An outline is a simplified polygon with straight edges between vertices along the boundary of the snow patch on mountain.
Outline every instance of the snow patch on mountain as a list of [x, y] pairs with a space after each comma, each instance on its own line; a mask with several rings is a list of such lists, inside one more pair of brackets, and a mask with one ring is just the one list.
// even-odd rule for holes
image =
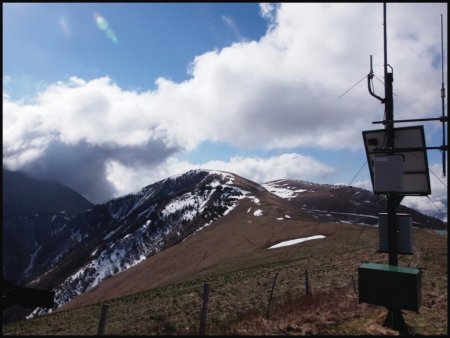
[[24, 276], [29, 276], [34, 266], [35, 259], [42, 247], [43, 246], [39, 246], [31, 256], [30, 258], [30, 262], [26, 269], [24, 271]]
[[[211, 190], [210, 192], [205, 195], [201, 195], [193, 194], [190, 192], [186, 193], [178, 198], [175, 199], [167, 205], [162, 211], [162, 215], [166, 217], [170, 216], [171, 214], [180, 213], [181, 215], [181, 219], [187, 221], [191, 221], [198, 213], [203, 211], [209, 199], [215, 190]], [[214, 186], [217, 187], [218, 185]]]
[[[102, 204], [111, 220], [108, 226], [111, 230], [103, 236], [103, 240], [90, 254], [90, 261], [67, 278], [55, 290], [55, 303], [59, 306], [69, 301], [78, 295], [94, 287], [104, 280], [141, 262], [165, 248], [169, 238], [173, 241], [177, 238], [184, 240], [211, 225], [218, 219], [230, 213], [238, 205], [239, 199], [248, 198], [255, 204], [260, 203], [259, 199], [239, 187], [234, 186], [234, 175], [217, 171], [200, 171], [194, 170], [182, 175], [173, 176], [154, 185], [145, 188], [138, 192]], [[184, 182], [194, 185], [193, 189], [180, 195], [176, 191], [184, 186]], [[79, 241], [86, 235], [78, 229], [72, 232], [73, 239]], [[140, 226], [129, 229], [128, 223], [130, 218], [140, 221]], [[190, 235], [186, 233], [185, 224], [197, 224]], [[156, 196], [164, 196], [162, 200], [165, 204], [160, 206], [152, 199]], [[199, 183], [194, 175], [204, 175]], [[35, 314], [49, 313], [42, 309], [36, 311]], [[185, 237], [181, 239], [183, 233]]]
[[[260, 205], [260, 200], [254, 196], [250, 195], [246, 195], [245, 197], [250, 199], [254, 204], [259, 205]], [[248, 194], [248, 192], [245, 193]]]
[[307, 191], [306, 189], [296, 189], [291, 187], [287, 184], [277, 185], [277, 181], [273, 182], [262, 184], [263, 188], [264, 187], [270, 192], [282, 198], [286, 199], [290, 199], [298, 196], [298, 194]]
[[256, 209], [258, 210], [254, 211], [253, 215], [256, 216], [261, 216], [263, 215], [263, 211], [260, 209]]
[[318, 239], [322, 239], [326, 237], [322, 235], [316, 235], [314, 236], [313, 236], [302, 238], [295, 239], [281, 242], [268, 248], [268, 249], [272, 249], [282, 247], [288, 246], [300, 243], [311, 240]]

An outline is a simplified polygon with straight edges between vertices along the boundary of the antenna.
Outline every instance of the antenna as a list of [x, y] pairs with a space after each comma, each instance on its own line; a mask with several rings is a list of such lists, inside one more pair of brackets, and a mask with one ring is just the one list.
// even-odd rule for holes
[[[386, 148], [388, 148], [389, 155], [394, 153], [394, 121], [393, 90], [392, 86], [393, 78], [393, 73], [388, 71], [388, 66], [390, 67], [392, 72], [392, 67], [388, 64], [387, 53], [387, 32], [386, 9], [386, 2], [384, 2], [383, 5], [384, 47], [384, 70], [385, 92], [385, 117], [386, 123], [385, 127], [386, 131]], [[390, 257], [391, 264], [396, 266], [396, 259], [391, 259]], [[395, 207], [393, 210], [395, 216]]]
[[376, 98], [382, 103], [385, 103], [385, 99], [382, 98], [374, 93], [373, 89], [373, 85], [372, 81], [374, 76], [373, 69], [372, 55], [370, 55], [370, 71], [368, 75], [367, 74], [368, 84], [368, 88], [370, 95], [371, 95]]
[[[385, 118], [382, 124], [385, 124], [384, 137], [384, 141], [380, 150], [383, 153], [387, 155], [394, 155], [395, 151], [394, 143], [395, 139], [394, 134], [393, 89], [392, 86], [393, 78], [392, 67], [388, 64], [387, 57], [387, 33], [386, 10], [386, 2], [384, 2], [383, 7], [384, 59], [384, 80], [385, 98], [382, 98], [375, 94], [372, 89], [372, 80], [374, 76], [373, 72], [372, 55], [370, 57], [370, 71], [367, 76], [369, 93], [383, 104], [385, 104]], [[397, 237], [395, 220], [396, 214], [396, 210], [403, 197], [396, 194], [394, 190], [390, 190], [387, 194], [388, 224], [389, 224], [389, 265], [395, 266], [398, 264], [397, 253]], [[388, 73], [388, 66], [392, 70]]]
[[[386, 326], [406, 332], [407, 327], [402, 314], [401, 309], [413, 310], [417, 312], [421, 303], [421, 270], [398, 267], [398, 240], [410, 240], [410, 231], [397, 234], [399, 227], [396, 210], [404, 196], [422, 195], [427, 196], [431, 193], [429, 177], [429, 169], [426, 150], [437, 149], [442, 150], [443, 174], [444, 178], [446, 174], [445, 164], [446, 162], [445, 153], [448, 149], [445, 138], [445, 123], [449, 120], [445, 113], [444, 97], [445, 99], [443, 52], [443, 23], [441, 14], [442, 81], [441, 93], [442, 103], [442, 117], [400, 120], [394, 120], [393, 89], [393, 69], [387, 62], [387, 42], [386, 1], [383, 6], [384, 44], [384, 81], [385, 97], [381, 98], [373, 92], [372, 87], [373, 72], [372, 57], [370, 55], [370, 71], [367, 75], [369, 94], [385, 104], [385, 113], [384, 120], [371, 123], [382, 123], [386, 128], [379, 130], [362, 131], [370, 170], [374, 194], [386, 194], [387, 200], [387, 236], [389, 259], [389, 265], [380, 265], [372, 264], [359, 266], [358, 272], [360, 279], [360, 302], [386, 306], [389, 311], [384, 323]], [[419, 126], [400, 128], [394, 128], [394, 122], [441, 121], [443, 125], [443, 142], [441, 146], [429, 147], [425, 145], [423, 126]], [[414, 306], [410, 307], [408, 303], [409, 299], [414, 301]], [[404, 291], [404, 296], [398, 296]]]
[[[397, 213], [397, 209], [403, 197], [400, 193], [403, 189], [403, 184], [402, 180], [403, 170], [403, 161], [402, 156], [395, 153], [394, 117], [393, 90], [392, 84], [393, 80], [393, 68], [388, 64], [387, 55], [387, 32], [386, 9], [386, 1], [383, 4], [383, 22], [384, 52], [384, 81], [385, 97], [381, 98], [373, 92], [372, 87], [373, 72], [372, 57], [370, 55], [370, 71], [367, 76], [369, 93], [383, 104], [385, 104], [385, 114], [383, 122], [385, 128], [383, 132], [384, 136], [382, 146], [379, 150], [382, 156], [378, 156], [373, 160], [377, 176], [374, 178], [378, 188], [379, 181], [383, 184], [388, 183], [381, 189], [386, 193], [387, 201], [388, 251], [389, 265], [390, 269], [397, 271], [398, 262]], [[385, 304], [389, 311], [384, 324], [387, 326], [404, 331], [406, 326], [401, 310], [400, 304]], [[376, 139], [372, 138], [366, 142], [377, 147], [378, 143]], [[373, 290], [368, 292], [369, 296], [379, 292]], [[379, 299], [373, 303], [380, 304]], [[363, 277], [365, 273], [361, 272], [360, 277]], [[389, 67], [392, 72], [387, 72]], [[390, 182], [385, 181], [388, 177]], [[393, 278], [401, 278], [397, 276]]]
[[444, 149], [441, 150], [442, 156], [442, 177], [445, 178], [446, 176], [446, 160], [445, 145], [446, 141], [445, 134], [445, 121], [447, 120], [445, 116], [445, 98], [444, 75], [444, 58], [443, 53], [444, 55], [443, 46], [443, 16], [441, 13], [441, 52], [442, 74], [442, 85], [441, 89], [442, 107], [442, 115], [441, 119], [442, 125], [442, 144], [444, 148]]
[[445, 113], [445, 98], [444, 75], [443, 27], [443, 16], [441, 13], [441, 52], [442, 74], [441, 96], [442, 102], [442, 114], [440, 117], [428, 118], [393, 120], [393, 103], [392, 96], [388, 97], [388, 95], [392, 93], [392, 73], [387, 73], [387, 67], [392, 68], [387, 62], [386, 24], [386, 13], [384, 9], [384, 34], [385, 82], [385, 97], [384, 99], [374, 94], [371, 85], [372, 78], [374, 77], [372, 67], [372, 56], [370, 56], [371, 62], [370, 72], [367, 76], [368, 80], [369, 93], [383, 103], [386, 103], [385, 110], [385, 118], [381, 121], [373, 121], [372, 124], [382, 124], [386, 126], [386, 142], [385, 147], [387, 151], [392, 146], [391, 152], [398, 150], [394, 146], [392, 137], [394, 137], [393, 133], [394, 129], [393, 126], [394, 123], [401, 123], [433, 121], [438, 121], [442, 122], [442, 145], [438, 146], [427, 146], [421, 147], [425, 150], [440, 150], [442, 154], [442, 177], [446, 178], [446, 153], [448, 150], [448, 146], [446, 143], [446, 127], [445, 125], [448, 121], [448, 117]]

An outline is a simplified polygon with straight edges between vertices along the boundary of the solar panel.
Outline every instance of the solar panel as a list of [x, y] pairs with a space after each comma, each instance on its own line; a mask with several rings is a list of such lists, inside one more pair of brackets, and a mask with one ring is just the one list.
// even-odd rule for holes
[[[374, 193], [379, 194], [394, 192], [400, 195], [422, 196], [431, 194], [430, 181], [428, 169], [428, 163], [423, 126], [410, 126], [412, 127], [394, 128], [394, 149], [390, 152], [384, 148], [386, 129], [362, 131], [371, 178]], [[392, 167], [391, 175], [388, 168], [380, 165], [382, 157], [391, 156], [398, 158], [399, 154], [403, 159], [403, 163], [401, 167], [402, 183], [392, 190], [389, 190], [389, 184], [380, 184], [380, 182], [389, 181], [399, 168], [398, 164]], [[384, 168], [377, 173], [375, 169], [378, 163], [378, 168]], [[393, 164], [398, 161], [389, 161]]]

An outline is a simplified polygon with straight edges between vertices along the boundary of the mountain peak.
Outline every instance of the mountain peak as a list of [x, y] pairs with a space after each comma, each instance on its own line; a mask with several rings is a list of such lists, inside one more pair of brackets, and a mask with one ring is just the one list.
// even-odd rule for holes
[[[52, 225], [51, 242], [47, 239], [33, 249], [29, 271], [39, 278], [32, 284], [36, 287], [47, 289], [53, 288], [56, 292], [56, 301], [60, 306], [70, 301], [76, 296], [87, 292], [107, 279], [135, 266], [143, 264], [151, 257], [175, 246], [184, 245], [191, 238], [206, 238], [211, 233], [219, 233], [233, 238], [220, 237], [213, 241], [216, 250], [226, 238], [230, 243], [221, 252], [222, 257], [244, 254], [256, 248], [262, 249], [273, 241], [271, 230], [278, 227], [283, 239], [290, 231], [301, 231], [312, 224], [327, 223], [377, 224], [377, 212], [384, 211], [386, 201], [366, 190], [345, 186], [323, 185], [297, 180], [277, 180], [261, 185], [232, 173], [217, 170], [195, 169], [151, 184], [136, 192], [97, 205], [73, 217], [54, 217], [44, 220]], [[413, 223], [430, 228], [439, 227], [417, 211], [413, 216]], [[160, 280], [152, 277], [151, 285], [170, 280], [171, 276], [160, 276]], [[256, 234], [260, 237], [257, 242], [251, 238]], [[190, 267], [183, 267], [182, 271], [188, 271]], [[241, 251], [236, 251], [237, 242]]]

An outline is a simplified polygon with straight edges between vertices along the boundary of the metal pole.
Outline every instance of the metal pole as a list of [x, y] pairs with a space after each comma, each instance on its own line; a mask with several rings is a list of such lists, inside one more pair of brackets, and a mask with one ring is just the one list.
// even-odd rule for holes
[[[444, 148], [446, 143], [445, 130], [445, 96], [444, 75], [444, 66], [443, 45], [443, 17], [441, 13], [441, 52], [442, 74], [442, 85], [441, 89], [442, 107], [442, 144]], [[445, 150], [442, 150], [442, 178], [446, 177], [446, 155]]]
[[[394, 154], [394, 122], [393, 91], [392, 87], [393, 77], [393, 73], [388, 73], [387, 46], [387, 37], [386, 4], [384, 1], [383, 6], [384, 34], [384, 65], [385, 87], [385, 98], [386, 144], [387, 154]], [[398, 266], [397, 251], [397, 235], [396, 214], [396, 210], [401, 200], [394, 192], [388, 192], [387, 197], [388, 225], [389, 261], [389, 265]], [[392, 328], [404, 331], [405, 324], [401, 310], [399, 309], [388, 308], [389, 312], [385, 321], [385, 325]]]
[[[396, 120], [392, 122], [399, 123], [409, 122], [434, 121], [440, 121], [444, 120], [445, 123], [447, 119], [444, 117], [440, 117], [436, 118], [428, 118], [412, 119], [408, 119]], [[386, 124], [386, 121], [384, 120], [382, 121], [373, 121], [372, 124]]]
[[[394, 147], [394, 135], [393, 102], [393, 89], [392, 91], [393, 74], [388, 72], [387, 51], [387, 40], [386, 17], [386, 2], [383, 6], [384, 28], [384, 65], [385, 87], [385, 102], [386, 128], [386, 142], [385, 146], [388, 154], [392, 154]], [[397, 265], [397, 234], [395, 221], [396, 215], [396, 194], [390, 191], [387, 195], [388, 227], [389, 229], [389, 265]]]

